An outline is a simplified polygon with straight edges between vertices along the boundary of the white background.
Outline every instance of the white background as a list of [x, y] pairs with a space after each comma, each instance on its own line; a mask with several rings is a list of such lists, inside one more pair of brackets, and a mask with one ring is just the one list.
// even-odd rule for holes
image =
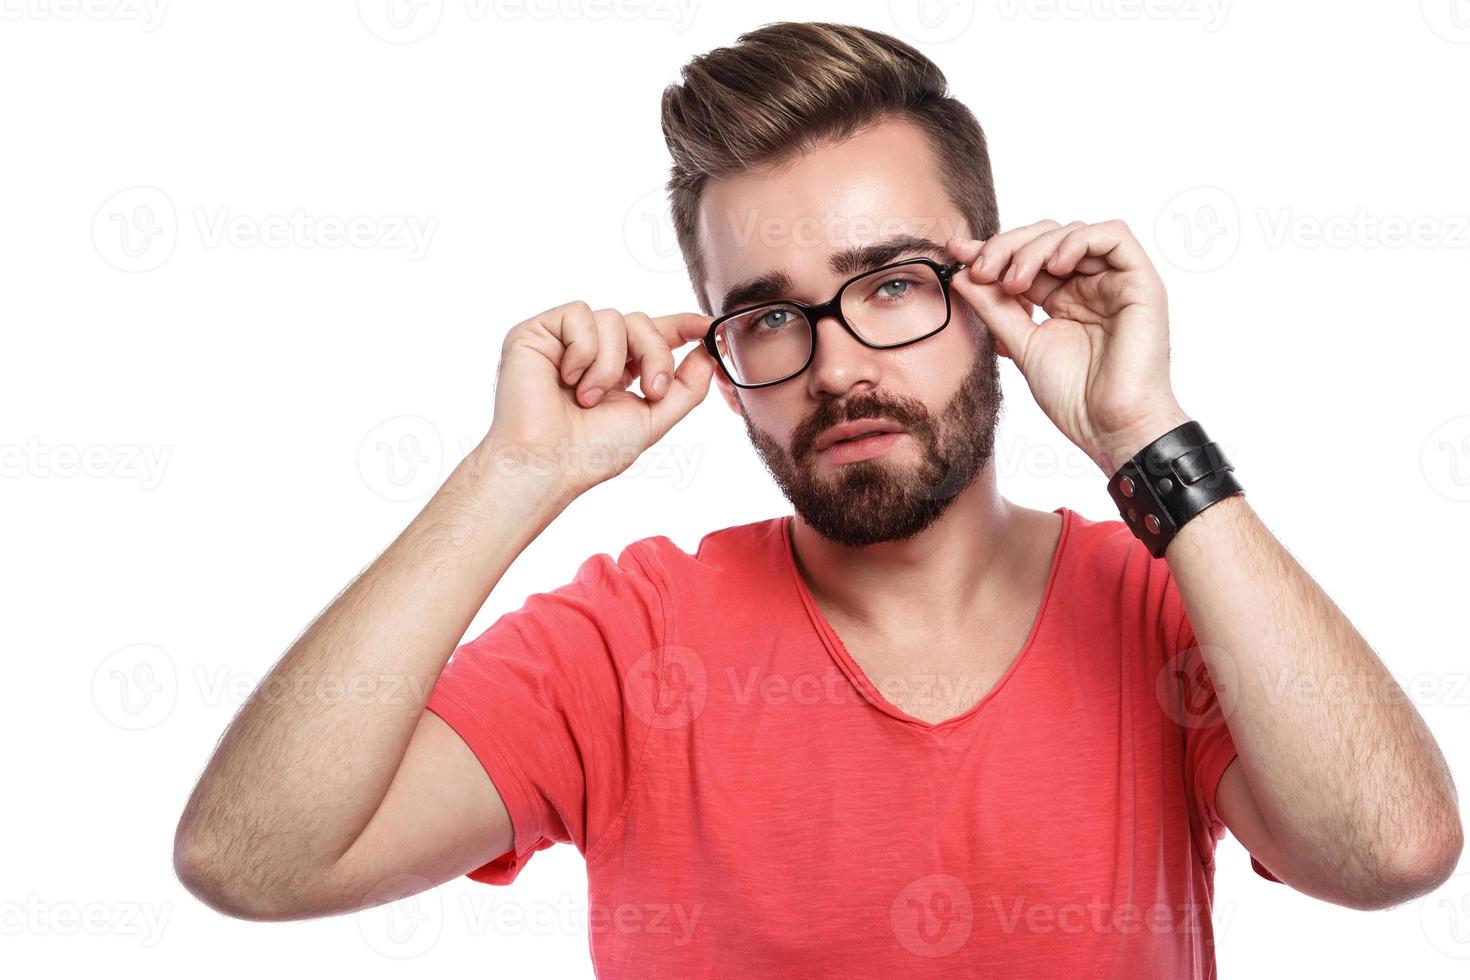
[[[230, 4], [0, 0], [0, 329], [0, 578], [6, 802], [0, 810], [0, 948], [7, 973], [249, 977], [288, 967], [362, 977], [471, 971], [480, 976], [587, 975], [584, 870], [572, 847], [543, 852], [507, 890], [461, 880], [387, 910], [297, 924], [249, 924], [218, 916], [183, 891], [169, 865], [173, 827], [200, 768], [243, 697], [318, 610], [391, 540], [488, 424], [497, 348], [513, 322], [568, 299], [659, 313], [695, 308], [659, 195], [668, 163], [658, 124], [659, 94], [687, 58], [772, 19], [842, 19], [905, 36], [935, 58], [988, 131], [1004, 227], [1043, 218], [1129, 221], [1170, 289], [1175, 387], [1185, 408], [1228, 448], [1257, 511], [1350, 616], [1413, 695], [1465, 787], [1470, 780], [1465, 554], [1470, 553], [1470, 338], [1464, 301], [1470, 234], [1466, 181], [1470, 4], [1093, 0], [826, 4], [573, 0], [430, 0], [394, 23], [381, 2]], [[705, 531], [789, 512], [734, 417], [714, 394], [628, 474], [580, 499], [511, 568], [470, 631], [567, 579], [584, 557], [660, 533], [691, 550]], [[1219, 852], [1216, 922], [1222, 976], [1462, 977], [1470, 959], [1470, 871], [1423, 901], [1375, 914], [1329, 906], [1257, 877], [1233, 838]], [[1014, 501], [1112, 519], [1104, 478], [1044, 420], [1008, 362], [1000, 482]], [[332, 227], [355, 219], [356, 241], [331, 245]]]

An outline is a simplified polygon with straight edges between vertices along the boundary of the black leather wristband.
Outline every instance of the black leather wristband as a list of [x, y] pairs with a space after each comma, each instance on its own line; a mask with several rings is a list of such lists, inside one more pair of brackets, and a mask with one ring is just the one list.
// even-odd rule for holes
[[1110, 480], [1107, 487], [1125, 523], [1146, 546], [1154, 558], [1162, 557], [1170, 541], [1185, 523], [1219, 500], [1244, 492], [1220, 446], [1210, 441], [1199, 424], [1191, 420], [1169, 431], [1136, 453]]

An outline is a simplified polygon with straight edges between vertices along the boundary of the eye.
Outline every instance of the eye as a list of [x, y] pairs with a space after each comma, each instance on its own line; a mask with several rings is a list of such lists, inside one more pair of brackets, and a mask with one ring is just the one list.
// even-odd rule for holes
[[897, 277], [883, 281], [877, 288], [876, 295], [882, 299], [898, 299], [904, 297], [911, 289], [914, 284], [913, 280], [907, 278]]
[[756, 318], [755, 325], [758, 329], [771, 330], [776, 330], [789, 324], [794, 315], [790, 310], [779, 309], [765, 312]]

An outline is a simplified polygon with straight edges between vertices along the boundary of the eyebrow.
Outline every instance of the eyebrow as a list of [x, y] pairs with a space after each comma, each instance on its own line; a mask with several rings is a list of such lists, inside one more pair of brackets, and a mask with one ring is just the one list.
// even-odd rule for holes
[[[902, 258], [922, 255], [947, 261], [950, 255], [941, 243], [918, 236], [901, 235], [868, 245], [845, 248], [829, 255], [828, 266], [834, 274], [847, 278], [868, 270], [894, 262]], [[724, 294], [720, 308], [722, 313], [762, 303], [789, 298], [794, 291], [794, 283], [787, 273], [777, 270], [738, 283]]]

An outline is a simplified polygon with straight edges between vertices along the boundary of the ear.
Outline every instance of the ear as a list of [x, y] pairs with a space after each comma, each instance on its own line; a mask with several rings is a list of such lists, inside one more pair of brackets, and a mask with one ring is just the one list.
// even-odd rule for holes
[[[727, 378], [723, 369], [718, 362], [714, 365], [712, 377], [719, 389], [722, 397], [730, 410], [743, 418], [745, 413], [739, 401], [738, 390], [734, 384]], [[700, 309], [706, 316], [713, 315], [708, 300], [709, 291], [707, 286], [699, 293]]]
[[745, 415], [738, 399], [737, 389], [717, 365], [715, 368], [713, 377], [727, 406], [738, 415]]

